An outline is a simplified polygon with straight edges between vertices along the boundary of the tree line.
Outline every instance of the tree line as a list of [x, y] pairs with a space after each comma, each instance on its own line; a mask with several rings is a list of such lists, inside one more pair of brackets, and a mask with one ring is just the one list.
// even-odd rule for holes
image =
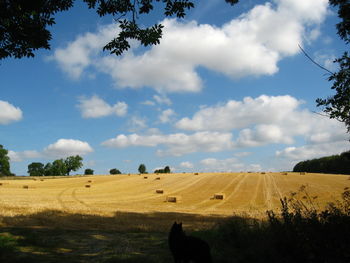
[[293, 172], [307, 172], [320, 173], [343, 174], [350, 174], [350, 151], [341, 153], [340, 155], [335, 155], [314, 159], [310, 160], [302, 161], [296, 164], [293, 169]]

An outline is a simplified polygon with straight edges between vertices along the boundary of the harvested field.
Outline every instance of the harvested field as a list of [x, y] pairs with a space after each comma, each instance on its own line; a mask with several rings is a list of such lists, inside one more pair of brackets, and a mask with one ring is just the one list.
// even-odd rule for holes
[[[108, 216], [114, 214], [118, 211], [131, 212], [166, 212], [189, 213], [208, 215], [228, 215], [245, 213], [254, 216], [265, 216], [265, 210], [280, 208], [280, 198], [288, 195], [292, 192], [296, 192], [302, 185], [306, 185], [308, 193], [322, 206], [329, 202], [339, 198], [345, 187], [350, 187], [349, 176], [339, 175], [289, 173], [228, 173], [170, 174], [162, 177], [162, 180], [156, 180], [158, 176], [154, 174], [147, 175], [149, 180], [139, 180], [138, 176], [121, 175], [117, 176], [103, 176], [46, 178], [42, 181], [31, 178], [21, 178], [20, 180], [0, 179], [0, 214], [5, 215], [30, 214], [46, 210], [55, 210], [72, 213], [81, 213]], [[163, 194], [155, 194], [160, 189], [169, 196], [181, 196], [181, 202], [166, 202]], [[222, 198], [212, 197], [219, 192]], [[88, 181], [93, 182], [93, 187], [89, 187]]]

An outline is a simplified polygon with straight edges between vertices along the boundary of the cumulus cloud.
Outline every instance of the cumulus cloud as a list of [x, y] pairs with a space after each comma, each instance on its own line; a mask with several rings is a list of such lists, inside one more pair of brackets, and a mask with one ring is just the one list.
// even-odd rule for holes
[[296, 55], [299, 51], [298, 44], [302, 44], [305, 39], [312, 42], [318, 35], [318, 28], [327, 14], [328, 0], [275, 0], [274, 3], [268, 3], [257, 5], [249, 11], [219, 27], [206, 24], [199, 24], [195, 21], [185, 22], [180, 22], [174, 19], [166, 19], [160, 22], [165, 26], [160, 46], [154, 46], [142, 53], [131, 50], [121, 57], [106, 56], [102, 57], [98, 54], [103, 44], [110, 40], [116, 33], [115, 24], [100, 28], [96, 34], [89, 33], [79, 36], [65, 47], [56, 50], [53, 58], [66, 71], [73, 77], [78, 78], [86, 68], [90, 66], [111, 76], [117, 87], [123, 88], [127, 87], [132, 88], [151, 87], [160, 92], [199, 92], [202, 88], [203, 82], [196, 70], [200, 66], [223, 74], [231, 78], [236, 78], [248, 76], [272, 75], [278, 71], [278, 62], [285, 57]]
[[60, 139], [54, 143], [49, 145], [43, 150], [43, 154], [44, 154], [51, 157], [58, 158], [62, 158], [74, 155], [85, 155], [93, 151], [92, 147], [86, 142], [78, 140], [70, 139]]
[[199, 132], [189, 135], [182, 133], [178, 133], [166, 135], [161, 134], [147, 135], [132, 134], [128, 135], [121, 134], [116, 136], [116, 137], [103, 142], [102, 145], [104, 146], [116, 148], [123, 148], [133, 146], [153, 147], [160, 146], [165, 146], [166, 148], [157, 150], [157, 154], [162, 156], [166, 155], [179, 156], [190, 153], [197, 152], [217, 152], [231, 149], [233, 146], [232, 137], [232, 133], [206, 132]]
[[119, 32], [119, 28], [114, 24], [103, 26], [99, 27], [96, 33], [91, 33], [89, 32], [78, 36], [75, 41], [68, 43], [65, 48], [57, 48], [52, 56], [47, 59], [51, 60], [56, 61], [62, 70], [69, 75], [72, 79], [79, 79], [83, 73], [85, 69], [92, 65], [98, 62], [98, 54], [106, 44], [116, 36]]
[[147, 128], [147, 120], [144, 118], [136, 116], [133, 116], [129, 119], [128, 124], [130, 126], [129, 130], [130, 132], [134, 132], [140, 130], [145, 130], [143, 129]]
[[82, 97], [79, 99], [79, 103], [77, 106], [80, 110], [83, 117], [84, 118], [97, 118], [104, 117], [109, 115], [124, 116], [127, 114], [128, 105], [124, 102], [118, 102], [114, 105], [110, 105], [96, 95], [95, 95], [90, 98]]
[[20, 108], [14, 106], [8, 102], [6, 101], [0, 100], [0, 125], [4, 125], [8, 124], [12, 122], [18, 121], [22, 119], [22, 112]]
[[174, 111], [172, 109], [168, 109], [163, 111], [162, 112], [159, 116], [159, 121], [162, 123], [167, 123], [171, 121], [172, 117], [176, 115]]
[[21, 162], [28, 159], [32, 159], [45, 158], [43, 159], [52, 158], [63, 158], [74, 155], [85, 155], [93, 151], [92, 147], [88, 143], [79, 140], [69, 139], [58, 139], [55, 143], [51, 144], [46, 147], [41, 151], [32, 150], [28, 150], [19, 152], [9, 150], [8, 155], [12, 163], [13, 162]]
[[304, 102], [290, 96], [270, 96], [262, 95], [256, 98], [247, 97], [240, 101], [230, 100], [226, 103], [210, 107], [204, 107], [194, 114], [192, 118], [183, 118], [174, 125], [180, 129], [195, 131], [230, 131], [239, 130], [238, 139], [235, 141], [236, 147], [254, 147], [272, 143], [292, 144], [298, 136], [303, 137], [309, 144], [313, 144], [345, 140], [347, 136], [344, 125], [334, 120], [329, 119], [304, 109], [299, 108]]

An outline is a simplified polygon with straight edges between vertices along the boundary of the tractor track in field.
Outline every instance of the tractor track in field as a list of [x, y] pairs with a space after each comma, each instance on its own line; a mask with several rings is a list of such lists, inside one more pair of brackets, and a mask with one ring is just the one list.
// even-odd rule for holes
[[271, 210], [273, 207], [272, 197], [271, 190], [271, 185], [270, 180], [266, 177], [268, 176], [264, 176], [263, 179], [264, 185], [263, 189], [265, 202], [264, 203], [268, 210]]
[[[230, 189], [232, 186], [234, 184], [241, 179], [242, 175], [243, 174], [240, 174], [233, 178], [232, 179], [230, 183], [229, 183], [223, 188], [216, 192], [221, 193], [226, 193], [228, 189]], [[211, 203], [211, 205], [205, 207], [206, 210], [209, 210], [214, 206], [218, 204], [214, 203], [213, 205], [213, 200], [214, 202], [216, 201], [211, 198], [213, 197], [208, 197], [207, 199], [203, 200], [198, 203], [194, 204], [193, 205], [197, 207], [200, 206], [205, 205], [203, 204]], [[222, 202], [221, 199], [220, 202]]]
[[77, 198], [76, 193], [77, 188], [74, 188], [71, 193], [71, 195], [74, 200], [82, 205], [87, 208], [91, 210], [91, 206], [86, 203], [83, 201]]
[[63, 200], [62, 197], [64, 193], [70, 189], [72, 188], [69, 187], [64, 189], [56, 196], [56, 198], [61, 206], [64, 210], [68, 210], [69, 208], [69, 207], [65, 205]]
[[231, 200], [241, 187], [243, 183], [248, 177], [248, 175], [246, 174], [241, 174], [243, 177], [239, 179], [237, 184], [234, 188], [232, 192], [223, 200], [222, 200], [218, 203], [211, 206], [206, 209], [205, 210], [205, 211], [212, 210], [216, 208], [224, 205], [230, 201], [231, 201], [230, 198]]
[[[156, 187], [152, 188], [153, 192], [152, 193], [148, 191], [133, 198], [128, 197], [124, 199], [120, 200], [116, 200], [116, 203], [133, 203], [142, 201], [146, 200], [159, 199], [164, 199], [164, 196], [171, 195], [176, 195], [176, 194], [189, 188], [201, 181], [207, 179], [205, 178], [201, 177], [194, 180], [189, 183], [187, 182], [183, 182], [179, 185], [184, 185], [184, 186], [177, 188], [173, 191], [167, 191], [167, 190], [164, 186], [164, 184]], [[155, 192], [158, 188], [162, 189], [166, 192], [162, 195], [156, 194]], [[171, 185], [172, 189], [175, 185], [170, 183], [167, 183], [167, 185]]]
[[262, 175], [262, 174], [257, 175], [259, 176], [258, 181], [255, 188], [254, 193], [252, 196], [251, 200], [250, 201], [250, 206], [253, 206], [257, 204], [259, 192], [260, 192], [259, 190], [263, 182], [263, 176], [267, 175], [266, 174]]

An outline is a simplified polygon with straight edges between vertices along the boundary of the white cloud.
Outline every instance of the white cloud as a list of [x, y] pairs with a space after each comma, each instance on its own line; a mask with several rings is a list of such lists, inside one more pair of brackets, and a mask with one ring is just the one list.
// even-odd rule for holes
[[163, 95], [162, 96], [158, 95], [154, 95], [153, 98], [158, 104], [165, 104], [169, 106], [173, 103], [172, 102], [167, 96]]
[[133, 116], [129, 119], [128, 124], [130, 126], [129, 130], [130, 132], [134, 132], [140, 130], [145, 130], [143, 129], [147, 128], [147, 122], [145, 118], [137, 117], [138, 116]]
[[336, 56], [330, 51], [327, 52], [317, 52], [314, 54], [314, 58], [315, 62], [316, 62], [328, 70], [332, 72], [335, 72], [338, 68], [338, 64], [333, 62], [336, 58]]
[[310, 144], [339, 141], [347, 138], [344, 125], [338, 122], [311, 112], [305, 109], [299, 109], [302, 102], [290, 96], [270, 96], [262, 95], [256, 98], [247, 97], [240, 101], [231, 100], [224, 104], [220, 104], [212, 107], [204, 107], [194, 114], [192, 118], [183, 118], [177, 122], [175, 126], [180, 129], [198, 131], [228, 131], [239, 130], [238, 138], [235, 143], [236, 147], [254, 147], [272, 143], [292, 144], [297, 136], [301, 136]]
[[50, 157], [58, 158], [62, 158], [74, 155], [85, 155], [93, 151], [92, 147], [86, 142], [78, 140], [70, 139], [60, 139], [54, 143], [49, 145], [43, 150], [43, 154]]
[[112, 106], [110, 105], [100, 98], [95, 95], [90, 98], [82, 97], [79, 99], [79, 103], [77, 106], [80, 110], [84, 118], [97, 118], [104, 117], [109, 115], [124, 116], [127, 114], [128, 105], [124, 102], [118, 102]]
[[47, 158], [63, 158], [74, 155], [85, 155], [93, 151], [92, 147], [88, 143], [79, 140], [67, 139], [58, 139], [55, 143], [51, 144], [46, 147], [41, 151], [32, 150], [28, 150], [20, 152], [9, 150], [8, 156], [10, 157], [11, 162], [21, 162], [28, 159]]
[[176, 115], [176, 114], [172, 109], [168, 109], [163, 111], [162, 112], [159, 116], [159, 121], [162, 123], [167, 123], [171, 121], [172, 117]]
[[192, 169], [194, 167], [193, 163], [186, 161], [182, 162], [181, 162], [179, 166], [182, 168], [188, 169]]
[[280, 151], [276, 151], [276, 156], [281, 158], [285, 158], [292, 161], [299, 161], [333, 155], [349, 150], [348, 141], [339, 141], [337, 142], [316, 144], [300, 146], [301, 147], [287, 147]]
[[179, 156], [190, 153], [197, 152], [217, 152], [231, 149], [233, 146], [231, 133], [207, 132], [199, 132], [189, 135], [182, 133], [178, 133], [166, 135], [161, 134], [149, 135], [143, 135], [133, 134], [127, 135], [121, 134], [102, 143], [103, 146], [118, 148], [124, 148], [134, 146], [154, 147], [164, 145], [167, 149], [158, 149], [157, 154], [162, 156], [166, 155]]
[[68, 74], [71, 78], [75, 79], [79, 79], [85, 70], [91, 65], [96, 64], [98, 59], [97, 56], [104, 46], [118, 34], [119, 30], [118, 26], [115, 24], [109, 24], [111, 25], [104, 26], [99, 27], [97, 33], [91, 33], [89, 32], [83, 35], [78, 36], [75, 41], [71, 42], [64, 48], [57, 48], [52, 56], [47, 59], [52, 60], [57, 62], [62, 70]]
[[4, 125], [8, 124], [12, 122], [18, 121], [22, 119], [22, 112], [20, 108], [14, 106], [8, 102], [6, 101], [0, 100], [0, 125]]
[[26, 159], [39, 158], [43, 157], [41, 153], [36, 151], [32, 151], [30, 150], [21, 152], [17, 152], [10, 150], [9, 149], [8, 155], [10, 159], [11, 162], [21, 162]]
[[154, 106], [155, 104], [156, 103], [150, 100], [145, 100], [147, 101], [141, 102], [141, 104], [150, 106]]
[[284, 122], [291, 112], [295, 111], [296, 109], [302, 102], [290, 96], [270, 96], [262, 95], [256, 98], [246, 97], [241, 101], [229, 100], [226, 104], [222, 104], [212, 107], [203, 107], [191, 118], [183, 118], [176, 123], [176, 127], [180, 129], [197, 131], [202, 130], [217, 130], [228, 131], [230, 130], [248, 127], [254, 124], [271, 124], [280, 122]]
[[195, 21], [182, 23], [174, 19], [166, 19], [160, 22], [165, 26], [161, 43], [140, 54], [132, 49], [121, 57], [106, 56], [102, 57], [99, 55], [102, 45], [112, 38], [116, 32], [115, 25], [110, 25], [99, 29], [96, 34], [89, 33], [78, 37], [64, 48], [57, 49], [53, 58], [73, 77], [79, 77], [88, 66], [92, 66], [99, 71], [110, 75], [115, 82], [116, 87], [141, 88], [145, 86], [151, 87], [160, 92], [199, 92], [202, 88], [203, 82], [196, 70], [200, 66], [223, 74], [229, 77], [234, 78], [249, 76], [272, 75], [278, 71], [277, 63], [285, 57], [299, 54], [298, 44], [302, 44], [304, 39], [312, 42], [318, 35], [318, 28], [324, 19], [327, 13], [328, 0], [275, 0], [274, 4], [268, 3], [257, 5], [254, 8], [220, 27], [216, 27], [208, 24], [199, 24]]
[[204, 171], [228, 172], [250, 171], [259, 171], [263, 168], [258, 164], [251, 164], [247, 165], [241, 162], [235, 158], [230, 158], [219, 160], [221, 159], [212, 158], [208, 158], [200, 161], [201, 167]]

